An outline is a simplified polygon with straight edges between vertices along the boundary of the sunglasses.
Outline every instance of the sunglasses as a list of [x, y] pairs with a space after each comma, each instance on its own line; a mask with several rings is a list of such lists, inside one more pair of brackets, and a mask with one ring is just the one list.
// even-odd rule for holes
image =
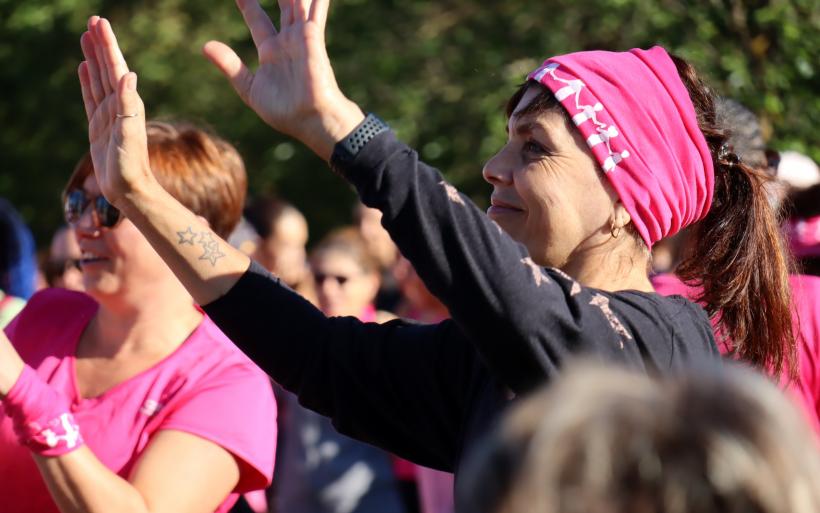
[[93, 204], [99, 226], [109, 228], [114, 227], [123, 217], [118, 209], [106, 200], [104, 196], [88, 196], [84, 190], [76, 189], [69, 192], [66, 196], [64, 206], [64, 215], [67, 222], [72, 225], [78, 223], [83, 214], [90, 204]]

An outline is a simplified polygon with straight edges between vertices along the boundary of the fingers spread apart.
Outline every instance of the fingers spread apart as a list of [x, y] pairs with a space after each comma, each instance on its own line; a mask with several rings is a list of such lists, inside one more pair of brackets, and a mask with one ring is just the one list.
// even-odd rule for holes
[[232, 85], [242, 99], [247, 102], [250, 94], [251, 85], [253, 81], [253, 75], [235, 52], [229, 47], [223, 43], [216, 41], [210, 41], [203, 46], [203, 53], [230, 81]]

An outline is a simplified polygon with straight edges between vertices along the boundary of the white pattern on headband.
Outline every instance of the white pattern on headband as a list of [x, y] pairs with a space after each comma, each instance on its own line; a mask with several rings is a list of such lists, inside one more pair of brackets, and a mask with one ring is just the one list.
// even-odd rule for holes
[[579, 126], [588, 121], [592, 121], [597, 132], [588, 137], [586, 141], [590, 149], [602, 143], [607, 147], [608, 156], [601, 165], [605, 173], [615, 169], [618, 163], [629, 156], [629, 152], [625, 150], [619, 153], [613, 151], [609, 141], [620, 134], [616, 126], [610, 125], [598, 120], [597, 113], [604, 110], [604, 106], [599, 101], [592, 105], [582, 105], [580, 101], [580, 92], [586, 85], [579, 79], [563, 79], [556, 76], [555, 71], [561, 65], [553, 62], [536, 70], [530, 77], [540, 83], [545, 75], [549, 74], [552, 79], [565, 85], [553, 93], [557, 101], [562, 101], [570, 96], [574, 96], [576, 113], [571, 115], [575, 125]]

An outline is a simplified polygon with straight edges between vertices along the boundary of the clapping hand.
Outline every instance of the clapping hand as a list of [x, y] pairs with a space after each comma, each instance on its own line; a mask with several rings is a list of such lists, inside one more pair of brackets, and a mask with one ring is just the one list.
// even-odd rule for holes
[[343, 95], [338, 86], [326, 51], [324, 35], [329, 0], [279, 0], [280, 26], [279, 31], [256, 0], [236, 0], [257, 49], [259, 64], [255, 73], [251, 72], [232, 49], [223, 43], [212, 41], [206, 44], [203, 51], [228, 79], [243, 101], [249, 106], [270, 126], [303, 142], [321, 157], [329, 159], [334, 144], [352, 131], [364, 117], [360, 109]]
[[110, 202], [119, 206], [129, 193], [140, 187], [155, 183], [148, 161], [145, 112], [143, 103], [136, 90], [137, 78], [135, 73], [129, 71], [110, 24], [107, 20], [94, 16], [89, 19], [87, 31], [81, 36], [81, 45], [85, 60], [80, 65], [78, 71], [81, 83], [82, 95], [89, 124], [90, 153], [96, 176], [102, 192]]

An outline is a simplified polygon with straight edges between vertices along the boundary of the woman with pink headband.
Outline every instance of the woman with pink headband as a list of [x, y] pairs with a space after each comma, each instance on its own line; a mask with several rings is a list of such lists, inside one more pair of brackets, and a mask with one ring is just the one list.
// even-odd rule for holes
[[651, 373], [672, 373], [687, 366], [710, 365], [720, 360], [706, 311], [681, 297], [665, 298], [653, 292], [646, 273], [651, 244], [701, 220], [701, 249], [692, 265], [707, 264], [704, 281], [708, 309], [722, 307], [725, 328], [750, 362], [780, 368], [792, 355], [786, 257], [779, 245], [778, 228], [756, 176], [722, 148], [723, 136], [714, 123], [711, 98], [685, 63], [673, 59], [660, 47], [621, 53], [585, 52], [553, 58], [534, 71], [510, 103], [507, 144], [485, 165], [484, 176], [495, 188], [487, 217], [371, 114], [367, 116], [339, 90], [323, 43], [328, 0], [280, 1], [281, 18], [278, 30], [255, 0], [238, 2], [259, 53], [259, 68], [253, 74], [230, 48], [214, 41], [205, 45], [204, 54], [226, 75], [242, 99], [271, 126], [302, 141], [356, 187], [364, 203], [383, 211], [383, 224], [430, 289], [449, 309], [453, 318], [431, 326], [395, 321], [381, 325], [344, 317], [328, 318], [246, 257], [214, 236], [213, 260], [204, 260], [180, 238], [179, 233], [213, 234], [153, 180], [144, 148], [144, 107], [108, 21], [93, 16], [88, 25], [94, 44], [79, 69], [96, 173], [104, 194], [142, 231], [193, 296], [232, 340], [304, 405], [332, 418], [340, 432], [377, 445], [418, 464], [456, 472], [463, 456], [511, 399], [552, 378], [567, 361], [582, 353]]

